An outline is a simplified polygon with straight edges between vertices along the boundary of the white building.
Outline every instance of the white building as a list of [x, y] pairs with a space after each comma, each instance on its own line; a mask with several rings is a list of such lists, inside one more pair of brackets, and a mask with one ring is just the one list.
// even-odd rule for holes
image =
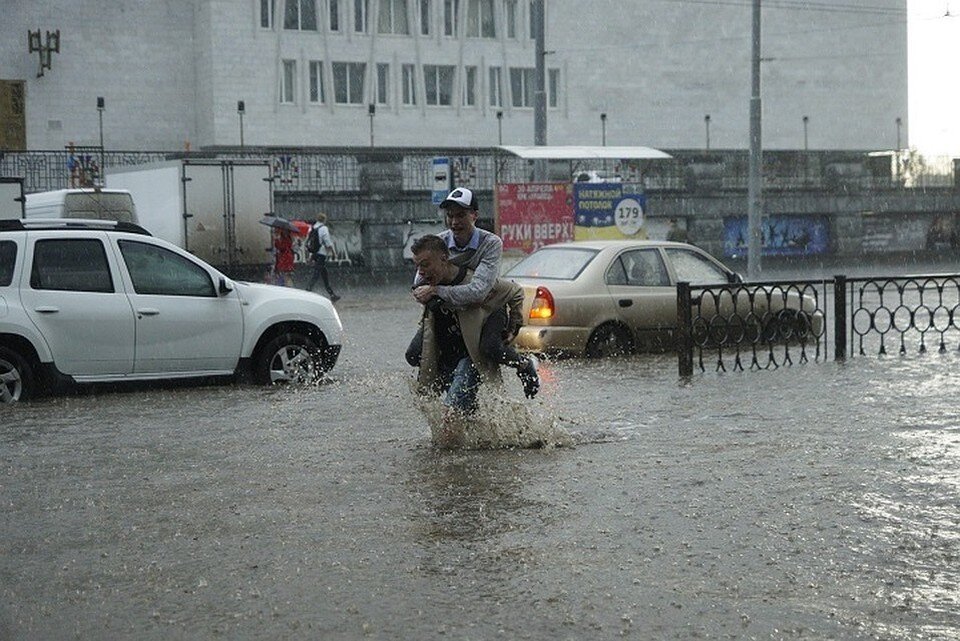
[[[503, 144], [533, 144], [534, 45], [528, 0], [39, 0], [0, 0], [0, 148], [16, 148], [25, 136], [26, 149], [62, 149], [65, 144], [97, 145], [102, 115], [104, 146], [114, 150], [165, 150], [240, 145], [239, 101], [244, 101], [243, 134], [247, 146], [369, 146], [371, 132], [370, 104], [374, 104], [373, 133], [376, 146], [493, 146], [502, 131]], [[593, 0], [545, 0], [549, 144], [600, 144], [605, 133], [607, 144], [686, 148], [730, 148], [748, 147], [751, 37], [751, 0]], [[907, 140], [907, 0], [845, 0], [841, 3], [763, 0], [763, 145], [777, 149], [822, 149], [882, 149]], [[40, 68], [44, 52], [29, 52], [28, 32], [40, 30], [33, 45], [47, 46], [46, 33], [59, 30], [59, 52], [49, 54], [49, 68]], [[104, 97], [103, 113], [97, 110], [97, 97]]]

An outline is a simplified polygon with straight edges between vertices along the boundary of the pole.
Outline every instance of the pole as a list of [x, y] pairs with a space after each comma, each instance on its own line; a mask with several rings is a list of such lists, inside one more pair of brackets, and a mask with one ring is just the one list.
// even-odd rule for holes
[[761, 167], [762, 158], [761, 137], [760, 55], [761, 35], [761, 23], [760, 16], [761, 0], [752, 0], [752, 40], [750, 118], [750, 143], [748, 193], [748, 227], [749, 231], [748, 248], [748, 278], [756, 280], [761, 270], [761, 250], [762, 238], [761, 224], [762, 220]]
[[[545, 53], [544, 0], [533, 0], [531, 6], [535, 37], [535, 77], [534, 112], [534, 145], [544, 147], [547, 143], [546, 101], [545, 86]], [[536, 182], [546, 181], [546, 164], [544, 160], [535, 161], [534, 171]]]
[[606, 146], [606, 127], [607, 113], [601, 113], [600, 115], [602, 131], [602, 146]]
[[503, 142], [502, 133], [502, 127], [503, 111], [497, 111], [496, 116], [498, 123], [498, 145], [502, 146]]
[[375, 115], [376, 107], [374, 103], [369, 103], [368, 108], [369, 117], [370, 121], [370, 148], [374, 147], [374, 119]]
[[900, 116], [896, 118], [897, 136], [896, 157], [895, 155], [896, 163], [896, 171], [897, 185], [900, 186], [901, 180], [901, 132], [902, 120]]
[[809, 116], [804, 115], [802, 119], [803, 125], [803, 129], [804, 151], [808, 151], [808, 128]]
[[245, 103], [242, 99], [237, 102], [237, 109], [239, 117], [239, 122], [240, 144], [241, 150], [244, 146], [244, 133], [243, 120], [245, 113]]
[[103, 126], [103, 112], [105, 108], [105, 99], [102, 97], [97, 97], [97, 105], [99, 125], [100, 166], [99, 170], [100, 178], [100, 184], [105, 186], [105, 156], [104, 149]]
[[704, 117], [705, 124], [706, 138], [705, 143], [706, 141], [705, 147], [706, 151], [710, 151], [710, 127], [711, 117], [708, 113]]

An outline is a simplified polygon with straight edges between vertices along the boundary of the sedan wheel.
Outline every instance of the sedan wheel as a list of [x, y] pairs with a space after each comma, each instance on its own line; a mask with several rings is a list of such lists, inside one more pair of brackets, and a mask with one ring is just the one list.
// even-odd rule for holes
[[586, 349], [586, 355], [591, 358], [614, 356], [626, 354], [632, 351], [632, 341], [626, 329], [621, 326], [611, 323], [598, 326], [593, 332], [587, 342]]
[[28, 363], [17, 353], [5, 347], [0, 347], [0, 403], [11, 403], [21, 400], [26, 400], [32, 392], [33, 384], [33, 373]]
[[321, 350], [311, 338], [294, 332], [280, 335], [272, 340], [263, 347], [257, 360], [256, 369], [257, 380], [262, 384], [287, 384], [299, 386], [312, 384], [317, 380], [322, 372], [319, 362]]

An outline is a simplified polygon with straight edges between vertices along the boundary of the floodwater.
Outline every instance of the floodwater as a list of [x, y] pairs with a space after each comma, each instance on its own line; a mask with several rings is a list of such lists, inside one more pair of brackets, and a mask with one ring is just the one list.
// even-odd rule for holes
[[3, 408], [0, 417], [0, 639], [648, 639], [957, 639], [960, 634], [960, 441], [955, 399], [958, 352], [863, 357], [762, 371], [699, 374], [681, 383], [671, 354], [598, 361], [569, 359], [542, 364], [543, 390], [534, 402], [523, 401], [519, 381], [509, 372], [505, 392], [534, 428], [557, 436], [563, 447], [442, 451], [431, 447], [429, 421], [410, 393], [411, 372], [402, 359], [419, 311], [403, 287], [349, 290], [339, 305], [348, 335], [340, 362], [323, 385], [300, 391], [226, 384], [91, 392]]

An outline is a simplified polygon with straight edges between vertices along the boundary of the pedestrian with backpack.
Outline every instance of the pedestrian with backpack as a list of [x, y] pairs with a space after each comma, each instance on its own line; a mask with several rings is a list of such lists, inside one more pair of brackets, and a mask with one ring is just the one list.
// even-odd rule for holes
[[306, 240], [306, 248], [314, 263], [313, 274], [307, 289], [311, 291], [321, 277], [331, 303], [339, 300], [340, 296], [335, 293], [330, 285], [326, 262], [328, 255], [333, 255], [334, 249], [328, 226], [326, 225], [327, 217], [325, 213], [318, 213]]

